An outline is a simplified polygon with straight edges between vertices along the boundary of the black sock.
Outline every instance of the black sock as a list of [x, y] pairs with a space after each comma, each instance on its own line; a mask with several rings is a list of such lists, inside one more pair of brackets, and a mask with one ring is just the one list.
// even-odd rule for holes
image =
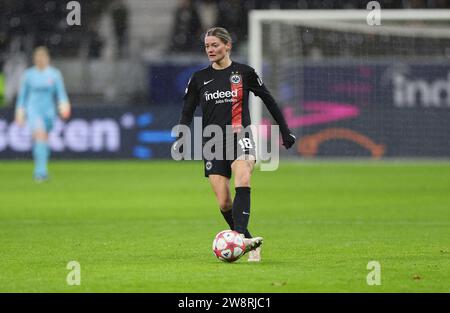
[[235, 228], [234, 230], [240, 233], [242, 233], [246, 236], [245, 232], [246, 232], [249, 220], [250, 214], [250, 187], [235, 187], [236, 192], [235, 197], [233, 202], [232, 213]]
[[221, 212], [224, 218], [228, 224], [231, 230], [234, 230], [234, 223], [232, 215], [232, 210], [224, 211], [221, 210]]
[[[221, 212], [224, 218], [228, 224], [231, 230], [234, 230], [234, 223], [232, 215], [232, 211], [231, 209], [227, 211], [222, 211], [221, 209]], [[252, 236], [247, 229], [244, 233], [245, 238], [252, 238]]]

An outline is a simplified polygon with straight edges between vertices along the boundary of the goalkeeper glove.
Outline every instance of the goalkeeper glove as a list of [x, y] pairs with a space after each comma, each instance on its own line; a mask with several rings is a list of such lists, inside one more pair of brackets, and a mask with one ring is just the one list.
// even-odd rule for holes
[[71, 113], [71, 107], [69, 103], [61, 103], [58, 108], [59, 110], [60, 116], [65, 120], [66, 120], [70, 117]]
[[15, 121], [19, 126], [23, 126], [25, 122], [25, 109], [24, 111], [23, 107], [18, 107], [15, 112]]

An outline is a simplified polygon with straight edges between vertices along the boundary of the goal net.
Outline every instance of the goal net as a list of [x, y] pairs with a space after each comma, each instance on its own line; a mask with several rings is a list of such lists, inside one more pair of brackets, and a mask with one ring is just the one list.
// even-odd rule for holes
[[[381, 10], [380, 26], [368, 21], [370, 11], [362, 10], [272, 10], [264, 11], [250, 12], [249, 62], [259, 73], [281, 107], [290, 127], [297, 134], [298, 141], [294, 151], [285, 153], [304, 157], [325, 156], [368, 156], [376, 158], [387, 156], [400, 157], [450, 157], [450, 10]], [[252, 120], [256, 124], [268, 124], [273, 120], [258, 99], [252, 98], [251, 107]]]

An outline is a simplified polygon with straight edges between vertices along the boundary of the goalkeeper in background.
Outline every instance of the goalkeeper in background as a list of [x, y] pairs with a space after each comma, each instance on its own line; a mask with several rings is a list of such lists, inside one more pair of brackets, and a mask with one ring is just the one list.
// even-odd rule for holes
[[50, 154], [48, 143], [48, 135], [57, 116], [57, 107], [61, 117], [67, 120], [70, 116], [71, 108], [60, 71], [50, 65], [50, 56], [47, 48], [42, 46], [35, 49], [33, 55], [33, 60], [34, 66], [26, 70], [22, 79], [20, 88], [16, 103], [15, 120], [18, 125], [23, 126], [26, 121], [27, 126], [31, 129], [33, 138], [33, 150], [34, 168], [33, 179], [37, 182], [43, 182], [48, 180], [48, 168], [47, 166]]

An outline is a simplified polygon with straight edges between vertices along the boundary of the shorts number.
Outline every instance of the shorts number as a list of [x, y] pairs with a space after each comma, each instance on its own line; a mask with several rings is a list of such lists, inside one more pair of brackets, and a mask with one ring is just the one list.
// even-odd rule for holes
[[252, 147], [251, 140], [248, 138], [242, 138], [244, 139], [240, 139], [238, 142], [242, 149], [251, 149]]

